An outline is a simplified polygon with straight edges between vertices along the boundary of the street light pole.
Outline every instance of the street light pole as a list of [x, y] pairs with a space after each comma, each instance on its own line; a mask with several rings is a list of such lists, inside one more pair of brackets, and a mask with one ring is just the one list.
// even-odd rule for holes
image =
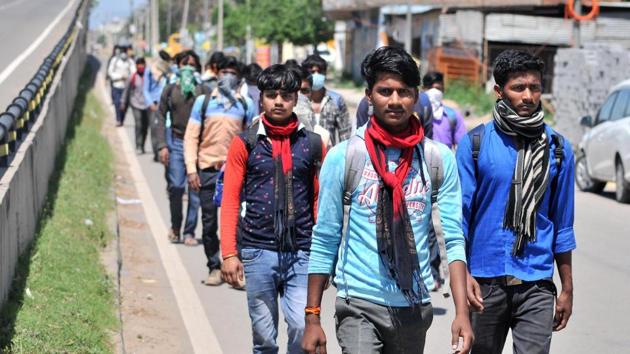
[[223, 28], [224, 6], [224, 0], [218, 0], [218, 13], [217, 34], [217, 50], [222, 51], [224, 43], [223, 42]]
[[407, 0], [406, 26], [405, 41], [405, 50], [409, 53], [411, 53], [412, 49], [412, 23], [411, 4], [409, 0]]
[[[581, 47], [581, 45], [580, 20], [574, 19], [573, 24], [574, 47], [579, 48]], [[575, 0], [574, 3], [574, 10], [576, 14], [581, 14], [582, 6], [581, 1], [579, 0]]]
[[182, 18], [182, 23], [180, 29], [180, 34], [182, 33], [186, 33], [184, 32], [187, 31], [187, 26], [189, 7], [189, 0], [185, 0], [184, 3]]

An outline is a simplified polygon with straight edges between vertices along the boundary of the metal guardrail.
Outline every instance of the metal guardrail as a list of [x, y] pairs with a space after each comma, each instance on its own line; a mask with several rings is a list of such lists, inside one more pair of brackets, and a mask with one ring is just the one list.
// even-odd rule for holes
[[82, 0], [78, 6], [68, 29], [49, 55], [45, 59], [33, 77], [0, 115], [0, 169], [4, 169], [8, 166], [20, 143], [26, 136], [39, 114], [56, 73], [68, 49], [75, 38], [79, 29], [77, 23], [84, 0]]

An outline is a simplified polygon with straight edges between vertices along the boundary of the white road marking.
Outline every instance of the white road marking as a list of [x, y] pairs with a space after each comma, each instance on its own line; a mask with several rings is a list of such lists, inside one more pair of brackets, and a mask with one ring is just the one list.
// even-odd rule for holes
[[[184, 266], [179, 253], [166, 237], [168, 229], [160, 213], [156, 202], [149, 188], [132, 145], [125, 130], [116, 128], [136, 188], [144, 210], [154, 240], [157, 246], [163, 266], [172, 289], [192, 347], [195, 353], [203, 353], [222, 354], [223, 352], [216, 337], [215, 333], [206, 315], [200, 299], [196, 292], [189, 274]], [[98, 85], [103, 102], [107, 95], [102, 77], [99, 75]], [[113, 117], [114, 113], [112, 104], [106, 106]]]
[[[2, 84], [19, 66], [23, 61], [27, 59], [44, 40], [49, 35], [51, 31], [61, 20], [68, 12], [69, 10], [73, 8], [77, 0], [71, 0], [68, 4], [47, 27], [43, 30], [41, 34], [28, 48], [13, 60], [0, 74], [0, 84]], [[12, 5], [11, 3], [4, 6]]]

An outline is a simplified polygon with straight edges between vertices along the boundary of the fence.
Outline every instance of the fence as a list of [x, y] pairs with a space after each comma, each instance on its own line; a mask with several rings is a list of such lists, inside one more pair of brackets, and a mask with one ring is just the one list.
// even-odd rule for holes
[[67, 31], [40, 67], [32, 79], [0, 116], [0, 304], [4, 303], [10, 289], [18, 258], [27, 248], [35, 234], [39, 215], [46, 198], [49, 180], [55, 167], [55, 159], [64, 141], [67, 126], [71, 115], [80, 75], [85, 65], [86, 55], [86, 38], [89, 1], [82, 0]]

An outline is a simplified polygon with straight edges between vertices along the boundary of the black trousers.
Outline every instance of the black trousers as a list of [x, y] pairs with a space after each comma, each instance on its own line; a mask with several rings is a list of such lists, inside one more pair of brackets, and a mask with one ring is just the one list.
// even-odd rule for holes
[[138, 109], [132, 107], [132, 112], [134, 117], [135, 123], [135, 136], [136, 148], [144, 151], [144, 147], [146, 139], [148, 133], [149, 121], [149, 113], [148, 109]]
[[202, 218], [202, 240], [204, 247], [204, 251], [207, 258], [207, 266], [210, 271], [221, 268], [220, 251], [220, 244], [217, 232], [218, 230], [218, 208], [214, 202], [213, 199], [216, 188], [216, 184], [219, 171], [214, 169], [207, 169], [200, 171], [199, 175], [201, 182], [201, 188], [199, 194], [201, 204]]
[[503, 284], [479, 282], [483, 299], [484, 309], [483, 313], [472, 312], [471, 320], [475, 338], [471, 354], [502, 354], [508, 330], [512, 329], [514, 354], [549, 354], [552, 332], [556, 289], [552, 281], [542, 280], [537, 282], [529, 282], [521, 285], [509, 286]]

